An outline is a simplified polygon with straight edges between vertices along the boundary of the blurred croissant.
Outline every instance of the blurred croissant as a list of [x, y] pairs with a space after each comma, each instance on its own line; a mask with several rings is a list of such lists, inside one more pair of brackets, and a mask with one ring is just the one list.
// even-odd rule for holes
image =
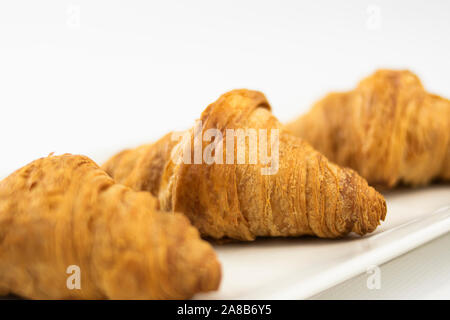
[[[201, 128], [196, 126], [184, 133], [184, 138], [175, 140], [170, 133], [155, 143], [124, 151], [111, 158], [103, 167], [116, 180], [138, 190], [146, 190], [159, 197], [161, 210], [183, 212], [199, 230], [202, 235], [216, 239], [227, 238], [242, 240], [252, 240], [259, 236], [290, 236], [313, 235], [326, 238], [338, 238], [352, 231], [361, 235], [373, 231], [385, 217], [386, 211], [385, 199], [352, 170], [341, 168], [329, 161], [305, 142], [284, 131], [281, 124], [271, 113], [271, 109], [264, 95], [258, 91], [234, 90], [223, 95], [215, 102], [208, 106], [201, 116]], [[245, 156], [239, 163], [238, 142], [231, 145], [227, 131], [242, 129], [266, 130], [270, 137], [265, 140], [271, 146], [272, 158], [270, 164], [263, 161], [252, 162], [250, 138], [244, 140]], [[222, 138], [216, 136], [214, 157], [222, 162], [204, 163], [195, 163], [196, 151], [192, 147], [196, 139], [210, 140], [210, 135], [215, 129], [220, 131]], [[232, 150], [234, 162], [225, 161], [227, 148]], [[211, 145], [203, 145], [199, 156], [211, 151]], [[260, 136], [256, 145], [260, 151], [265, 149]], [[178, 161], [182, 158], [189, 161]]]
[[[92, 161], [86, 157], [68, 155], [52, 156], [34, 161], [0, 182], [0, 294], [13, 293], [27, 298], [48, 299], [74, 298], [83, 299], [168, 299], [187, 298], [198, 292], [217, 289], [220, 279], [220, 266], [210, 245], [199, 238], [198, 232], [183, 215], [162, 213], [155, 211], [156, 200], [148, 192], [136, 192], [125, 186], [116, 183]], [[79, 287], [68, 286], [70, 273], [79, 268]]]
[[309, 112], [286, 126], [293, 134], [306, 140], [331, 160], [342, 166], [353, 168], [371, 184], [384, 187], [392, 187], [400, 183], [411, 185], [424, 185], [435, 179], [450, 180], [450, 100], [426, 92], [417, 76], [409, 71], [379, 70], [369, 77], [361, 81], [354, 91], [330, 94], [315, 104]]

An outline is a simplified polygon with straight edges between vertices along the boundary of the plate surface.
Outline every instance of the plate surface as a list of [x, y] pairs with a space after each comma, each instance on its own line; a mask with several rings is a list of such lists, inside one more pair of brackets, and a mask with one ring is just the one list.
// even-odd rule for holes
[[450, 185], [435, 185], [418, 189], [403, 189], [385, 193], [388, 210], [386, 220], [374, 233], [361, 237], [354, 235], [342, 240], [328, 240], [312, 238], [282, 239], [261, 239], [251, 243], [234, 243], [215, 246], [223, 266], [223, 279], [220, 290], [214, 293], [197, 295], [196, 299], [298, 299], [307, 298], [339, 283], [364, 272], [375, 265], [380, 265], [441, 235], [450, 231]]

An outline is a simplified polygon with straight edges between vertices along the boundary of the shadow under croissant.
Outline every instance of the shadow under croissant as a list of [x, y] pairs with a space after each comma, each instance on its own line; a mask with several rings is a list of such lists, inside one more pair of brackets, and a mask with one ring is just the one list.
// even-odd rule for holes
[[232, 247], [238, 247], [245, 246], [243, 247], [272, 246], [282, 245], [285, 246], [295, 246], [305, 244], [310, 244], [317, 243], [321, 245], [325, 245], [346, 242], [351, 242], [356, 241], [363, 238], [367, 238], [377, 233], [376, 232], [362, 236], [355, 233], [351, 233], [339, 238], [328, 239], [324, 238], [319, 238], [315, 236], [309, 235], [305, 235], [297, 237], [258, 237], [252, 241], [242, 241], [228, 238], [216, 239], [208, 237], [203, 237], [201, 238], [209, 242], [213, 245], [221, 248]]
[[0, 300], [21, 300], [25, 299], [21, 297], [13, 294], [9, 294], [5, 296], [0, 296]]
[[439, 189], [443, 188], [447, 188], [450, 185], [448, 181], [445, 181], [441, 179], [435, 179], [431, 184], [427, 185], [415, 186], [411, 186], [404, 183], [401, 183], [393, 189], [391, 188], [376, 187], [377, 190], [383, 194], [383, 196], [399, 195], [406, 194], [412, 194], [420, 192], [425, 191], [431, 187], [434, 187]]

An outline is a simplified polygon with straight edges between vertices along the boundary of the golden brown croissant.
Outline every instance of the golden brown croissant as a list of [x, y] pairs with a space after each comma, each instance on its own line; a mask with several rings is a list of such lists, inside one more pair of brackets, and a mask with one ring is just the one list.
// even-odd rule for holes
[[[158, 196], [162, 210], [183, 212], [200, 231], [202, 235], [218, 239], [225, 238], [252, 240], [258, 236], [289, 236], [312, 235], [329, 238], [340, 237], [352, 231], [362, 235], [374, 230], [385, 217], [386, 209], [384, 198], [352, 170], [340, 168], [329, 161], [305, 142], [285, 132], [280, 123], [271, 113], [269, 104], [262, 93], [248, 90], [234, 90], [223, 95], [215, 102], [208, 106], [201, 116], [201, 127], [196, 126], [185, 133], [184, 138], [178, 141], [172, 141], [170, 133], [155, 143], [118, 153], [102, 167], [117, 180], [139, 190], [147, 190]], [[256, 146], [260, 152], [264, 149], [262, 141], [270, 142], [272, 155], [279, 149], [278, 159], [272, 157], [271, 162], [263, 161], [260, 153], [259, 161], [252, 163], [250, 136], [245, 139], [245, 159], [239, 157], [238, 143], [231, 142], [227, 133], [231, 129], [251, 129], [270, 134], [270, 139], [263, 140], [259, 135]], [[216, 136], [214, 142], [217, 148], [212, 153], [219, 161], [212, 163], [195, 163], [196, 151], [192, 146], [198, 137], [209, 140], [209, 132], [217, 128], [223, 137]], [[199, 156], [210, 151], [210, 145], [203, 145]], [[228, 145], [235, 162], [228, 162]], [[179, 159], [195, 162], [191, 164]]]
[[297, 136], [305, 139], [332, 161], [354, 169], [372, 184], [391, 188], [400, 182], [412, 185], [423, 185], [435, 178], [450, 180], [450, 101], [446, 99], [426, 92], [417, 76], [408, 71], [379, 70], [369, 77], [361, 81], [354, 91], [330, 94], [315, 104], [309, 113], [286, 125], [287, 129]]
[[[155, 210], [156, 199], [146, 192], [137, 192], [115, 182], [91, 160], [83, 156], [63, 155], [44, 158], [32, 162], [0, 182], [0, 291], [3, 295], [9, 292], [25, 297], [43, 299], [75, 298], [94, 299], [168, 299], [187, 298], [198, 292], [217, 289], [220, 279], [220, 266], [211, 245], [199, 238], [198, 232], [183, 215], [162, 213]], [[66, 286], [73, 267], [79, 268], [80, 289]]]

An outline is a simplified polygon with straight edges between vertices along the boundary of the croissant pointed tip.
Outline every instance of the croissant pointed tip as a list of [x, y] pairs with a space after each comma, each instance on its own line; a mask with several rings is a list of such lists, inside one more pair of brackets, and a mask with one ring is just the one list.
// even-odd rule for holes
[[200, 283], [200, 288], [199, 292], [206, 292], [218, 290], [221, 280], [221, 268], [220, 264], [218, 260], [214, 258], [215, 259], [208, 259], [208, 263], [204, 269], [199, 272], [201, 272]]
[[347, 228], [340, 231], [344, 234], [351, 231], [361, 235], [373, 232], [380, 224], [380, 222], [385, 220], [387, 209], [384, 197], [372, 187], [360, 176], [354, 171], [350, 169], [344, 169], [341, 172], [341, 196], [343, 200], [342, 213], [341, 213], [345, 219]]
[[[221, 281], [221, 265], [214, 250], [210, 244], [198, 238], [198, 231], [191, 226], [188, 233], [183, 236], [189, 239], [194, 238], [197, 240], [191, 241], [184, 241], [178, 251], [171, 251], [172, 256], [170, 258], [172, 265], [176, 268], [182, 268], [171, 273], [183, 275], [184, 280], [174, 278], [171, 280], [175, 283], [179, 283], [183, 282], [184, 286], [181, 290], [186, 290], [182, 296], [198, 292], [206, 292], [213, 291], [218, 289]], [[176, 248], [179, 244], [175, 242], [173, 244]]]
[[352, 231], [360, 235], [373, 232], [381, 223], [381, 221], [384, 221], [386, 216], [387, 210], [386, 202], [383, 196], [374, 189], [366, 184], [367, 192], [368, 196], [361, 205], [365, 209], [365, 213], [358, 216], [357, 220], [354, 225]]

